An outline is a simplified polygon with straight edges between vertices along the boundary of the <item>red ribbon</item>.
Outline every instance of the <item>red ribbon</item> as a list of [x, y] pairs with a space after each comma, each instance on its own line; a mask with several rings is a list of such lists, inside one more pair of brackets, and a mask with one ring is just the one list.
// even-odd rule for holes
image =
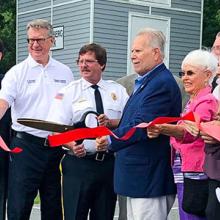
[[0, 135], [0, 147], [5, 151], [13, 153], [19, 153], [23, 150], [21, 148], [17, 147], [16, 147], [13, 149], [12, 150], [9, 148], [8, 147]]
[[59, 134], [51, 135], [48, 136], [48, 140], [51, 147], [55, 147], [68, 143], [72, 141], [75, 141], [83, 139], [92, 139], [103, 136], [110, 135], [114, 137], [119, 140], [123, 140], [124, 141], [129, 139], [134, 133], [137, 127], [138, 128], [146, 128], [152, 126], [156, 124], [170, 123], [175, 122], [181, 120], [186, 120], [195, 121], [195, 118], [193, 112], [191, 112], [182, 117], [159, 117], [155, 119], [149, 123], [141, 123], [136, 126], [132, 127], [124, 136], [120, 137], [117, 136], [110, 130], [107, 127], [103, 126], [92, 128], [81, 128], [65, 132]]
[[[215, 125], [210, 122], [211, 123], [200, 124], [197, 115], [193, 114], [193, 112], [191, 112], [182, 117], [159, 117], [155, 119], [149, 123], [141, 123], [134, 127], [129, 130], [124, 136], [120, 137], [116, 136], [113, 132], [106, 127], [103, 126], [94, 128], [81, 128], [54, 135], [49, 135], [48, 138], [51, 147], [56, 147], [72, 141], [75, 141], [83, 139], [94, 138], [107, 135], [110, 135], [114, 137], [119, 140], [123, 140], [124, 141], [129, 139], [134, 133], [137, 127], [138, 128], [146, 128], [152, 126], [156, 124], [170, 123], [182, 120], [196, 121], [197, 125], [199, 126], [200, 130], [206, 133], [210, 136], [220, 141], [220, 127], [219, 125]], [[22, 152], [22, 148], [16, 147], [11, 150], [5, 143], [1, 136], [0, 137], [0, 147], [4, 150], [8, 152], [14, 153], [18, 153]]]

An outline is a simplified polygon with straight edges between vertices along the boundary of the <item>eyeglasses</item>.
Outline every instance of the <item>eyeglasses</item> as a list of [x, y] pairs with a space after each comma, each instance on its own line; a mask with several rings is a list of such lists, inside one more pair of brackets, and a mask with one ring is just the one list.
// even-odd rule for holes
[[36, 42], [41, 45], [44, 44], [47, 39], [51, 38], [51, 36], [50, 36], [46, 38], [40, 38], [36, 39], [32, 38], [27, 38], [27, 40], [28, 44], [29, 44], [33, 45], [34, 43], [35, 42]]
[[98, 60], [76, 60], [77, 65], [82, 66], [84, 64], [89, 66], [93, 65], [93, 64], [98, 62]]
[[185, 72], [181, 71], [180, 73], [179, 71], [179, 76], [180, 78], [184, 76], [191, 76], [195, 74], [195, 72], [188, 70], [190, 71]]

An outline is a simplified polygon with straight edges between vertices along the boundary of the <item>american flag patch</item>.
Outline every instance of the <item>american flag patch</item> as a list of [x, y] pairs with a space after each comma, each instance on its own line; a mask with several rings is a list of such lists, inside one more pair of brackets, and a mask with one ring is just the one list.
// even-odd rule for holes
[[55, 99], [57, 99], [62, 100], [64, 96], [64, 94], [62, 93], [57, 93], [57, 96], [56, 94]]

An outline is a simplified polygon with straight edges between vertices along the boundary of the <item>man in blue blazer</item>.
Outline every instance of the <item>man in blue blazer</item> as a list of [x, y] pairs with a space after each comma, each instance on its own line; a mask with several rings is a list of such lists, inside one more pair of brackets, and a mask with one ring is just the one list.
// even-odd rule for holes
[[[120, 141], [112, 137], [105, 137], [97, 138], [97, 150], [102, 151], [107, 149], [116, 152], [115, 168], [114, 175], [114, 188], [116, 193], [127, 197], [127, 215], [129, 220], [166, 220], [175, 199], [176, 190], [171, 165], [171, 154], [169, 142], [169, 137], [162, 135], [155, 139], [148, 139], [145, 129], [137, 129], [133, 136], [128, 141]], [[126, 105], [120, 122], [118, 128], [113, 132], [118, 136], [122, 136], [131, 128], [142, 122], [149, 122], [160, 116], [168, 116], [175, 117], [180, 115], [181, 109], [181, 94], [178, 86], [172, 74], [166, 67], [163, 62], [165, 42], [165, 38], [162, 32], [154, 29], [147, 28], [138, 33], [132, 45], [131, 58], [135, 71], [138, 75], [136, 80], [133, 94], [130, 97]]]

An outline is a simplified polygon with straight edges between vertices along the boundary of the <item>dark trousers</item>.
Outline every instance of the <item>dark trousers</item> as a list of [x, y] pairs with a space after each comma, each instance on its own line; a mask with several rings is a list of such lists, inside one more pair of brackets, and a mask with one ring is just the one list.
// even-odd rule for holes
[[12, 140], [12, 147], [20, 147], [24, 150], [18, 154], [11, 154], [10, 157], [9, 167], [8, 206], [7, 213], [8, 211], [8, 220], [29, 220], [31, 211], [35, 198], [39, 192], [41, 203], [41, 220], [62, 220], [61, 191], [61, 177], [59, 169], [59, 165], [63, 154], [62, 149], [58, 148], [53, 149], [49, 147], [41, 146], [35, 143], [20, 138], [14, 137]]
[[94, 159], [83, 158], [79, 158], [67, 154], [64, 158], [62, 162], [63, 182], [64, 204], [64, 216], [65, 220], [87, 220], [88, 212], [91, 220], [111, 220], [114, 218], [114, 214], [116, 199], [116, 195], [113, 189], [113, 180], [114, 160], [113, 156], [102, 161], [97, 161]]
[[5, 220], [6, 206], [7, 193], [8, 177], [8, 158], [9, 156], [7, 152], [4, 152], [0, 150], [0, 220]]
[[[0, 150], [0, 220], [5, 220], [6, 214], [6, 203], [7, 197], [8, 179], [8, 170], [9, 154], [1, 149]], [[0, 121], [0, 135], [3, 139], [7, 146], [10, 146], [11, 130], [11, 122], [10, 109], [8, 109], [5, 114], [4, 116]]]
[[177, 183], [177, 193], [179, 208], [178, 206], [179, 212], [179, 220], [206, 220], [206, 217], [201, 217], [196, 215], [190, 214], [184, 211], [182, 208], [183, 195], [184, 187], [183, 183]]
[[213, 180], [209, 180], [209, 185], [208, 202], [206, 210], [206, 216], [208, 220], [215, 220], [220, 219], [220, 203], [217, 199], [216, 193], [215, 191], [217, 187], [220, 187], [220, 181]]

